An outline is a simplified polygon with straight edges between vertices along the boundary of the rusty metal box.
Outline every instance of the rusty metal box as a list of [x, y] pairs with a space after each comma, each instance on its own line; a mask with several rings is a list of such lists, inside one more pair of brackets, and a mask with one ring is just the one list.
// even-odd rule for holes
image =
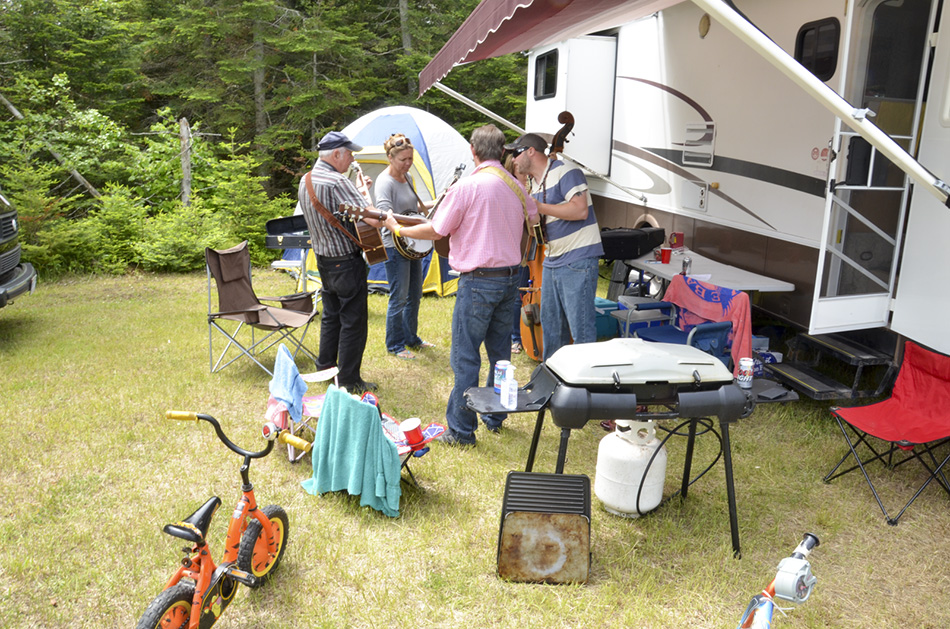
[[566, 583], [585, 583], [588, 579], [591, 561], [590, 544], [590, 479], [585, 475], [510, 472], [507, 477], [502, 510], [497, 554], [498, 574], [504, 579], [523, 582]]

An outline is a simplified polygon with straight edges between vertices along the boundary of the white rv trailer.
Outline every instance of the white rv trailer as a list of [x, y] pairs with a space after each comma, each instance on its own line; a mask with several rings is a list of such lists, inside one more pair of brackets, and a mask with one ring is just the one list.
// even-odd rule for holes
[[[854, 330], [889, 330], [950, 354], [950, 338], [936, 322], [950, 310], [950, 217], [945, 180], [950, 177], [950, 11], [941, 11], [941, 0], [692, 0], [484, 0], [419, 77], [422, 92], [439, 80], [456, 64], [529, 49], [526, 130], [555, 133], [559, 111], [570, 110], [577, 122], [564, 154], [608, 177], [588, 176], [602, 227], [656, 225], [685, 233], [687, 246], [711, 258], [795, 284], [795, 292], [757, 295], [757, 306], [814, 333]], [[889, 333], [868, 336], [887, 347]]]

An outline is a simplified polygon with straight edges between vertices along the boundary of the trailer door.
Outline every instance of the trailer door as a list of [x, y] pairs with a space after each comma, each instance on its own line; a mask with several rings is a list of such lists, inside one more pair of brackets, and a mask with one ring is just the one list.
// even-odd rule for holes
[[[903, 335], [944, 353], [950, 353], [950, 336], [942, 324], [950, 310], [950, 293], [947, 282], [950, 265], [950, 245], [947, 240], [950, 229], [950, 209], [922, 190], [916, 190], [910, 206], [904, 246], [902, 251], [899, 281], [893, 308], [892, 328]], [[924, 118], [919, 160], [936, 171], [936, 175], [945, 179], [950, 177], [950, 75], [950, 12], [946, 6], [941, 17], [931, 76], [929, 103]]]
[[[905, 210], [909, 199], [909, 181], [904, 173], [855, 132], [848, 129], [838, 119], [832, 145], [838, 156], [831, 173], [810, 329], [813, 334], [887, 326], [889, 322], [891, 301], [896, 281]], [[866, 3], [852, 3], [849, 18], [852, 37], [845, 81], [840, 89], [859, 107], [868, 109], [874, 123], [911, 154], [915, 154], [930, 50], [928, 40], [936, 9], [931, 0], [872, 0]]]

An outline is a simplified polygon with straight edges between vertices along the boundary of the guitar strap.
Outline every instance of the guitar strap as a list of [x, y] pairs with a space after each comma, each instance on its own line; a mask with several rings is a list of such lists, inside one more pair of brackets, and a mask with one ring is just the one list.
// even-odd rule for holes
[[[502, 179], [515, 194], [519, 199], [522, 205], [526, 228], [529, 234], [533, 233], [526, 207], [526, 200], [524, 193], [507, 171], [495, 166], [488, 166], [481, 170], [488, 172]], [[523, 251], [522, 266], [526, 263], [528, 251]]]
[[418, 208], [417, 208], [422, 215], [426, 215], [426, 209], [423, 201], [416, 191], [413, 181], [410, 175], [407, 172], [406, 178], [410, 188], [417, 200]]
[[308, 172], [304, 177], [308, 193], [311, 203], [329, 224], [340, 231], [363, 251], [368, 251], [373, 248], [365, 245], [355, 236], [317, 199], [311, 178], [311, 172]]

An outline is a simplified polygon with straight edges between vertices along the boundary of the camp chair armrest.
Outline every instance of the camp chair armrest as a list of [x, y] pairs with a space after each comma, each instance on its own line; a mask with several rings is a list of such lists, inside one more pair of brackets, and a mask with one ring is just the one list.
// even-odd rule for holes
[[637, 310], [650, 310], [666, 308], [674, 308], [675, 306], [673, 303], [664, 301], [653, 301], [651, 302], [646, 302], [635, 304], [634, 309]]
[[311, 312], [314, 307], [313, 297], [316, 291], [311, 291], [276, 297], [259, 297], [259, 300], [275, 302], [279, 303], [281, 307], [285, 309], [303, 312]]
[[251, 312], [259, 312], [267, 309], [267, 307], [263, 305], [260, 305], [238, 310], [226, 311], [211, 312], [208, 314], [209, 318], [224, 316], [243, 314]]

